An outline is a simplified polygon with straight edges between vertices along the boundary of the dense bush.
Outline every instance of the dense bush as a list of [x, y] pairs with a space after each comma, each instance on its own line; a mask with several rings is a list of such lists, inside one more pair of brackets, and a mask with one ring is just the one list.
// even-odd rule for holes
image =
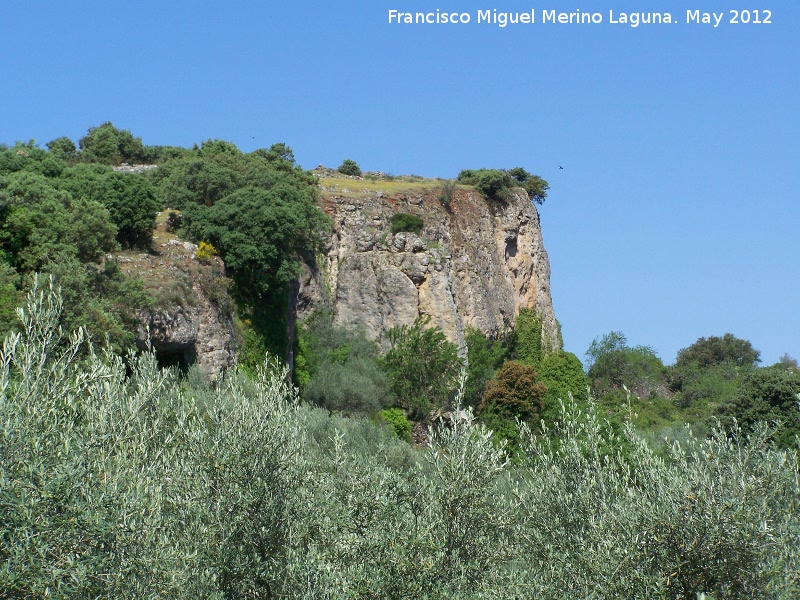
[[464, 403], [474, 410], [480, 405], [486, 385], [492, 379], [507, 357], [507, 349], [501, 341], [488, 339], [481, 331], [469, 328], [466, 333], [465, 338], [467, 349], [467, 379], [465, 384]]
[[56, 157], [66, 161], [74, 161], [77, 157], [77, 148], [74, 142], [70, 138], [63, 136], [50, 141], [46, 144], [50, 152]]
[[341, 165], [337, 169], [337, 171], [343, 174], [353, 176], [361, 176], [362, 172], [360, 168], [356, 162], [351, 159], [345, 159]]
[[400, 439], [410, 443], [412, 440], [412, 425], [402, 410], [398, 408], [388, 408], [380, 411], [379, 416], [380, 420], [385, 423], [394, 433]]
[[636, 396], [644, 398], [654, 397], [659, 394], [666, 391], [666, 368], [660, 359], [650, 347], [644, 346], [629, 347], [623, 333], [613, 331], [608, 334], [593, 341], [586, 354], [590, 361], [588, 375], [595, 393], [600, 396], [616, 391], [629, 390]]
[[33, 139], [26, 143], [18, 142], [11, 148], [0, 144], [0, 175], [23, 171], [30, 173], [35, 173], [49, 178], [58, 177], [67, 166], [65, 159], [58, 154], [46, 151], [38, 147]]
[[148, 249], [152, 238], [152, 233], [155, 226], [155, 217], [160, 207], [153, 187], [149, 180], [138, 174], [117, 172], [104, 165], [94, 164], [78, 164], [65, 170], [60, 179], [54, 183], [60, 188], [68, 192], [74, 197], [86, 197], [106, 207], [114, 224], [117, 228], [117, 238], [124, 246]]
[[151, 176], [155, 187], [160, 206], [164, 208], [174, 208], [182, 210], [191, 203], [210, 206], [245, 184], [243, 175], [237, 172], [231, 165], [204, 158], [195, 153], [178, 159], [168, 161], [153, 172]]
[[544, 399], [547, 389], [540, 380], [534, 367], [517, 361], [506, 361], [493, 378], [487, 383], [478, 412], [481, 422], [493, 431], [495, 440], [507, 444], [508, 451], [515, 457], [521, 452], [519, 433], [519, 423], [527, 423], [537, 432], [544, 407]]
[[424, 222], [419, 216], [407, 213], [400, 212], [392, 215], [391, 220], [391, 231], [393, 235], [400, 232], [411, 232], [420, 235], [424, 226]]
[[734, 418], [748, 432], [760, 422], [765, 421], [770, 423], [779, 421], [781, 425], [775, 432], [773, 438], [775, 443], [781, 448], [797, 448], [800, 434], [800, 373], [794, 370], [788, 370], [779, 365], [755, 370], [746, 376], [731, 402], [724, 406], [723, 412], [728, 419]]
[[67, 192], [54, 187], [53, 180], [38, 174], [26, 172], [20, 172], [0, 177], [0, 244], [8, 254], [7, 260], [22, 272], [41, 269], [47, 260], [59, 254], [73, 256], [83, 262], [95, 262], [105, 253], [118, 248], [115, 238], [117, 230], [108, 210], [99, 202], [81, 197], [76, 198]]
[[472, 185], [486, 198], [500, 201], [504, 201], [508, 200], [508, 190], [515, 185], [514, 181], [508, 173], [502, 170], [494, 169], [481, 169], [477, 170], [462, 170], [457, 177], [457, 182], [468, 185]]
[[520, 166], [509, 170], [492, 169], [462, 170], [457, 177], [457, 181], [462, 184], [474, 186], [485, 198], [506, 202], [509, 198], [509, 190], [514, 187], [523, 187], [532, 201], [542, 205], [546, 197], [549, 186], [547, 182], [540, 177], [529, 173]]
[[531, 201], [541, 205], [546, 198], [547, 192], [549, 185], [544, 179], [536, 175], [531, 174], [521, 167], [516, 167], [507, 172], [528, 194]]
[[511, 338], [511, 347], [514, 358], [519, 361], [538, 368], [545, 354], [546, 347], [543, 342], [542, 327], [542, 318], [534, 309], [522, 308], [516, 318], [513, 332]]
[[544, 401], [543, 417], [549, 422], [553, 421], [561, 401], [566, 401], [571, 394], [580, 407], [588, 400], [588, 380], [579, 359], [575, 354], [563, 351], [557, 351], [547, 354], [542, 360], [538, 370], [542, 383], [546, 386], [547, 390]]
[[22, 303], [22, 294], [19, 290], [20, 277], [16, 269], [4, 262], [0, 255], [0, 336], [5, 336], [5, 334], [15, 329], [17, 324], [16, 311], [16, 307]]
[[265, 300], [274, 290], [281, 290], [298, 272], [301, 257], [312, 255], [321, 245], [321, 233], [329, 221], [316, 205], [314, 190], [290, 175], [274, 172], [271, 184], [266, 187], [242, 187], [208, 207], [191, 202], [182, 213], [184, 228], [193, 239], [208, 241], [217, 248], [236, 284], [240, 296], [250, 303]]
[[[97, 162], [110, 165], [118, 165], [123, 162], [134, 163], [144, 162], [145, 156], [145, 150], [141, 139], [134, 137], [130, 131], [117, 129], [111, 122], [107, 122], [97, 127], [90, 128], [86, 136], [79, 141], [81, 152], [81, 159], [85, 162]], [[68, 145], [62, 141], [58, 147], [62, 149], [69, 149]]]
[[723, 337], [713, 336], [708, 338], [702, 337], [690, 346], [679, 351], [675, 365], [678, 370], [691, 366], [707, 367], [728, 362], [741, 367], [752, 367], [760, 362], [760, 352], [752, 347], [751, 342], [736, 337], [727, 332]]
[[139, 281], [122, 274], [114, 261], [105, 259], [105, 254], [120, 249], [117, 242], [118, 228], [109, 209], [102, 202], [103, 196], [99, 180], [111, 172], [107, 167], [99, 165], [82, 165], [63, 169], [58, 177], [43, 175], [42, 170], [27, 167], [46, 158], [47, 153], [32, 146], [25, 159], [28, 163], [26, 168], [0, 175], [0, 261], [6, 265], [1, 280], [7, 289], [0, 311], [0, 335], [5, 335], [14, 325], [12, 302], [16, 302], [25, 287], [29, 285], [32, 272], [37, 270], [55, 275], [67, 301], [67, 306], [62, 317], [66, 328], [84, 326], [96, 342], [108, 340], [116, 350], [133, 346], [133, 311], [148, 306], [151, 301]]
[[390, 388], [390, 379], [379, 365], [379, 348], [376, 342], [369, 340], [364, 332], [335, 326], [330, 313], [321, 309], [299, 326], [295, 359], [295, 381], [301, 386], [303, 399], [331, 410], [351, 414], [358, 413], [373, 414], [393, 403], [395, 399]]
[[668, 371], [668, 380], [671, 389], [676, 392], [676, 404], [682, 408], [694, 407], [704, 402], [715, 408], [733, 399], [743, 379], [760, 361], [760, 353], [754, 349], [749, 341], [737, 338], [729, 333], [721, 337], [700, 338], [692, 345], [679, 351], [675, 365]]
[[194, 369], [183, 379], [157, 368], [153, 355], [130, 356], [127, 367], [120, 358], [90, 353], [78, 361], [83, 338], [78, 332], [67, 345], [57, 344], [59, 301], [56, 295], [32, 290], [19, 334], [7, 339], [0, 354], [0, 532], [0, 589], [6, 597], [135, 598], [147, 597], [200, 598], [548, 598], [569, 595], [581, 598], [694, 598], [699, 591], [720, 598], [796, 598], [800, 593], [800, 496], [797, 453], [772, 449], [765, 427], [756, 427], [750, 437], [719, 432], [701, 441], [689, 433], [664, 456], [655, 453], [629, 425], [622, 432], [629, 451], [623, 456], [603, 449], [621, 447], [590, 401], [584, 413], [568, 403], [561, 412], [553, 438], [533, 435], [523, 423], [519, 437], [521, 452], [514, 466], [467, 410], [430, 433], [430, 447], [415, 450], [379, 426], [298, 405], [283, 368], [272, 360], [262, 365], [253, 381], [233, 374], [210, 389]]
[[481, 413], [487, 410], [499, 413], [503, 416], [531, 423], [536, 426], [542, 411], [546, 387], [540, 380], [536, 371], [532, 366], [515, 361], [506, 361], [492, 380], [487, 383], [480, 409]]
[[461, 362], [456, 345], [449, 341], [439, 327], [430, 327], [430, 316], [417, 318], [411, 326], [396, 326], [387, 333], [391, 346], [382, 361], [386, 370], [390, 377], [392, 389], [401, 407], [406, 410], [414, 420], [425, 420], [434, 409], [447, 409], [452, 405], [456, 388], [456, 380], [461, 369]]

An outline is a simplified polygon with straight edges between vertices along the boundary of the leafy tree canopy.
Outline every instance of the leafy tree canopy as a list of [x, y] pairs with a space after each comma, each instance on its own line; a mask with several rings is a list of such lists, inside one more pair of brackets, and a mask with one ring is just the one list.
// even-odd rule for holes
[[116, 229], [106, 208], [98, 202], [81, 198], [74, 200], [68, 192], [54, 188], [49, 180], [38, 174], [22, 172], [0, 178], [0, 222], [3, 226], [0, 232], [0, 246], [10, 258], [11, 262], [23, 272], [40, 270], [49, 257], [65, 253], [85, 262], [93, 262], [99, 260], [103, 253], [117, 249], [115, 239]]
[[484, 333], [476, 329], [469, 328], [465, 337], [467, 348], [467, 376], [463, 401], [465, 405], [477, 409], [481, 402], [486, 385], [492, 379], [507, 357], [507, 349], [501, 341], [488, 339]]
[[264, 298], [269, 291], [286, 283], [297, 274], [302, 256], [307, 256], [320, 248], [320, 233], [327, 224], [327, 219], [317, 207], [311, 190], [299, 186], [290, 179], [286, 178], [268, 189], [250, 187], [242, 188], [223, 198], [211, 206], [189, 205], [183, 213], [185, 229], [193, 238], [211, 243], [218, 249], [234, 279], [240, 294], [254, 302]]
[[522, 187], [526, 190], [531, 200], [541, 205], [546, 198], [549, 185], [546, 180], [536, 175], [531, 174], [521, 167], [516, 167], [508, 171], [509, 175]]
[[515, 187], [521, 187], [526, 190], [531, 201], [542, 204], [546, 198], [549, 187], [548, 183], [540, 177], [529, 173], [520, 166], [509, 170], [493, 169], [464, 169], [457, 176], [457, 182], [467, 185], [473, 185], [485, 198], [503, 201], [508, 201], [508, 189]]
[[512, 457], [520, 453], [520, 434], [518, 422], [527, 423], [533, 430], [538, 427], [544, 408], [544, 400], [547, 390], [545, 384], [541, 382], [534, 367], [517, 361], [506, 361], [496, 374], [494, 378], [487, 383], [479, 410], [479, 415], [482, 422], [493, 431], [495, 440], [505, 442]]
[[708, 338], [702, 337], [690, 346], [679, 351], [676, 362], [676, 368], [680, 369], [692, 366], [706, 367], [725, 362], [729, 362], [737, 366], [752, 367], [761, 361], [759, 351], [753, 348], [751, 342], [736, 337], [730, 333], [726, 333], [722, 337], [712, 336]]
[[800, 436], [800, 373], [793, 370], [788, 370], [777, 364], [776, 366], [752, 370], [744, 379], [734, 399], [723, 411], [724, 415], [735, 418], [746, 430], [751, 430], [761, 421], [772, 422], [780, 420], [783, 426], [775, 432], [773, 439], [777, 446], [784, 448], [796, 448], [796, 436]]
[[147, 179], [137, 174], [117, 172], [104, 165], [98, 164], [78, 164], [66, 170], [58, 183], [59, 187], [68, 191], [75, 197], [84, 196], [106, 207], [118, 231], [117, 237], [119, 242], [127, 247], [148, 248], [152, 237], [152, 232], [155, 226], [155, 217], [160, 207], [152, 183]]
[[542, 381], [547, 386], [547, 406], [555, 408], [560, 400], [566, 401], [570, 393], [580, 403], [585, 403], [588, 399], [587, 385], [588, 381], [579, 358], [572, 353], [561, 350], [546, 355], [541, 362], [539, 371]]
[[67, 165], [61, 156], [44, 150], [38, 147], [33, 139], [26, 143], [18, 142], [11, 148], [0, 149], [0, 175], [23, 171], [37, 173], [47, 177], [58, 177]]
[[354, 160], [350, 159], [345, 159], [341, 165], [336, 170], [341, 173], [346, 175], [357, 176], [361, 176], [362, 172], [359, 166]]
[[391, 379], [393, 391], [397, 397], [400, 406], [410, 413], [411, 417], [417, 420], [425, 419], [433, 409], [445, 409], [453, 400], [457, 377], [461, 369], [461, 364], [455, 344], [449, 341], [439, 327], [430, 327], [430, 316], [419, 316], [412, 325], [395, 327], [388, 332], [391, 347], [383, 359], [384, 366]]
[[588, 374], [594, 391], [600, 396], [616, 390], [621, 390], [625, 387], [638, 397], [649, 397], [655, 395], [665, 385], [666, 367], [650, 346], [628, 347], [626, 335], [613, 331], [593, 341], [586, 353], [591, 365]]
[[97, 127], [90, 128], [86, 136], [80, 139], [81, 159], [86, 162], [97, 162], [109, 165], [118, 165], [124, 162], [133, 163], [142, 163], [146, 157], [145, 148], [141, 139], [134, 137], [130, 131], [117, 129], [111, 122], [106, 122]]
[[72, 161], [78, 158], [77, 147], [71, 139], [65, 136], [63, 136], [47, 142], [47, 146], [51, 153], [53, 155], [65, 161]]
[[516, 361], [506, 361], [494, 378], [487, 384], [480, 411], [490, 410], [498, 412], [502, 415], [531, 423], [536, 423], [540, 417], [544, 404], [544, 399], [547, 389], [545, 385], [539, 378], [535, 368], [529, 365]]
[[367, 338], [365, 332], [334, 326], [331, 313], [319, 309], [298, 330], [298, 346], [295, 358], [295, 379], [303, 383], [302, 397], [306, 400], [331, 410], [347, 413], [361, 413], [374, 414], [384, 407], [391, 406], [394, 400], [387, 374], [379, 366], [379, 344]]
[[199, 156], [188, 156], [169, 161], [154, 172], [152, 176], [160, 206], [183, 210], [190, 202], [209, 206], [244, 185], [244, 177], [235, 170], [216, 161], [205, 159]]

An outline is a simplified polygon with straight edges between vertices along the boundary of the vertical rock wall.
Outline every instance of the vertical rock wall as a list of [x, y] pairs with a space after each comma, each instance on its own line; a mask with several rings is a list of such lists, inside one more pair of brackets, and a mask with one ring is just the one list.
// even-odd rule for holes
[[[372, 188], [359, 190], [357, 181], [353, 181], [351, 190], [331, 191], [323, 193], [323, 208], [335, 222], [326, 254], [301, 276], [298, 303], [301, 318], [319, 305], [329, 305], [339, 326], [363, 326], [368, 335], [387, 345], [386, 333], [393, 326], [411, 324], [418, 315], [430, 315], [432, 323], [441, 327], [447, 336], [463, 348], [465, 331], [469, 326], [496, 337], [512, 327], [520, 308], [534, 308], [543, 319], [543, 341], [553, 350], [559, 343], [550, 290], [550, 266], [543, 243], [538, 212], [523, 190], [515, 189], [507, 203], [488, 201], [471, 188], [458, 188], [447, 208], [439, 198], [438, 189], [409, 186], [408, 191], [392, 192]], [[391, 216], [399, 211], [421, 216], [425, 226], [420, 235], [406, 232], [391, 234]]]

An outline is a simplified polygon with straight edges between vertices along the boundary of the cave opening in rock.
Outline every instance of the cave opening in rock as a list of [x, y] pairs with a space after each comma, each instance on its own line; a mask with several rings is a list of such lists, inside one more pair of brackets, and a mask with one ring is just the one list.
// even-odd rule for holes
[[156, 359], [160, 368], [165, 368], [176, 367], [181, 374], [185, 374], [192, 365], [195, 364], [197, 357], [194, 345], [178, 348], [160, 349], [156, 348]]
[[505, 256], [506, 259], [515, 257], [518, 249], [517, 244], [517, 237], [506, 241]]

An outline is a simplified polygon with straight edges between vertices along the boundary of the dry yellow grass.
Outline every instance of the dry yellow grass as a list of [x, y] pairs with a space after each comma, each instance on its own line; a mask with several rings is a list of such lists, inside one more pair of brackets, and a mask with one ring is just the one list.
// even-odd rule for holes
[[[390, 195], [407, 192], [431, 192], [442, 187], [447, 180], [425, 179], [412, 181], [400, 179], [388, 180], [354, 179], [331, 177], [323, 177], [318, 180], [323, 193], [355, 196], [365, 193], [382, 191]], [[467, 187], [458, 185], [459, 188]]]

